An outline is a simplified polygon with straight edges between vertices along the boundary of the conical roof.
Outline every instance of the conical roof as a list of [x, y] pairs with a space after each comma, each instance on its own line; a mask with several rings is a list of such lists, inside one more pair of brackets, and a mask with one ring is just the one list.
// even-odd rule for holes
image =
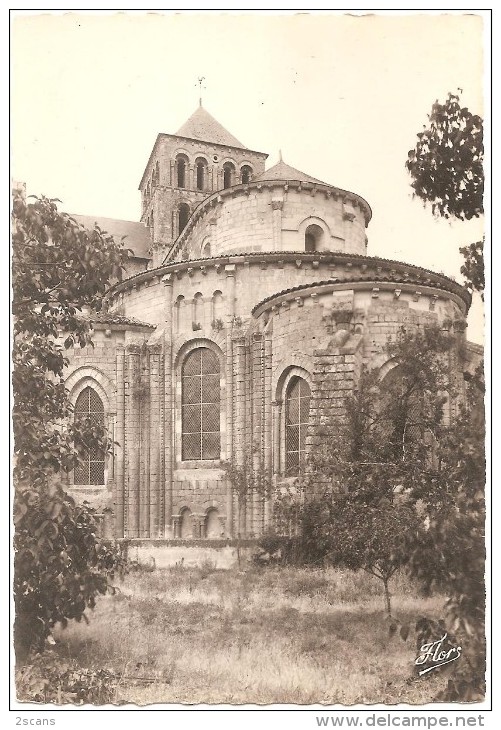
[[255, 180], [293, 180], [305, 182], [309, 182], [323, 184], [328, 184], [305, 173], [298, 170], [287, 164], [281, 159], [278, 163], [255, 178]]
[[245, 149], [248, 149], [229, 132], [211, 115], [200, 105], [197, 109], [181, 127], [177, 132], [175, 136], [179, 136], [196, 139], [201, 141], [217, 143], [223, 145]]

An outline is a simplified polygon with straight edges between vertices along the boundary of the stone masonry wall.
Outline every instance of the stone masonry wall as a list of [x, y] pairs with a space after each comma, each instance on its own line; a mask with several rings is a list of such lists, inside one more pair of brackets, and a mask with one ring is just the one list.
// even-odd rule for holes
[[318, 245], [318, 251], [342, 251], [350, 253], [366, 253], [365, 219], [363, 210], [353, 203], [343, 202], [343, 198], [327, 188], [316, 191], [310, 184], [308, 189], [289, 187], [284, 183], [261, 183], [241, 187], [212, 198], [209, 205], [202, 208], [202, 212], [186, 235], [186, 242], [180, 243], [177, 258], [199, 258], [204, 245], [210, 243], [212, 256], [233, 253], [264, 251], [305, 251], [305, 230], [310, 223], [319, 226], [324, 232]]

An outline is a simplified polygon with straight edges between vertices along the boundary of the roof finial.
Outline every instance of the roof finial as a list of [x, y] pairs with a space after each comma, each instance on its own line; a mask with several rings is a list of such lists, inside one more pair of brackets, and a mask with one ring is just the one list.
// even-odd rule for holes
[[282, 152], [280, 148], [279, 151], [279, 162], [280, 162], [284, 161], [282, 159]]
[[199, 105], [201, 108], [202, 104], [202, 88], [203, 90], [207, 87], [203, 86], [203, 82], [206, 78], [202, 76], [203, 77], [198, 77], [198, 80], [196, 86], [199, 86], [199, 91], [200, 95], [199, 100]]

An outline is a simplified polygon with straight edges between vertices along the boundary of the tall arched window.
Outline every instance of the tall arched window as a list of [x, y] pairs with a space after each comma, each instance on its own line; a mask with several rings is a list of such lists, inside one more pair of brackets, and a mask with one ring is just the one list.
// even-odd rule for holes
[[296, 376], [291, 378], [286, 391], [285, 402], [285, 473], [289, 476], [298, 474], [305, 455], [306, 435], [309, 415], [311, 391], [307, 381], [302, 378]]
[[196, 165], [196, 188], [201, 191], [205, 190], [206, 186], [207, 169], [207, 165], [206, 161], [202, 158], [198, 158], [195, 163]]
[[226, 162], [223, 167], [223, 186], [225, 189], [230, 187], [233, 185], [235, 170], [234, 166], [231, 162]]
[[[97, 449], [90, 449], [81, 454], [81, 463], [74, 471], [74, 484], [79, 485], [105, 485], [104, 473], [105, 469], [105, 455], [104, 451]], [[74, 409], [74, 421], [84, 421], [90, 425], [99, 425], [104, 426], [104, 407], [101, 399], [94, 389], [90, 387], [85, 387], [78, 397]]]
[[241, 169], [241, 181], [243, 184], [247, 184], [251, 181], [252, 169], [249, 165], [244, 165]]
[[180, 235], [186, 226], [190, 216], [190, 210], [189, 205], [185, 203], [181, 203], [179, 206], [178, 217], [178, 234]]
[[410, 375], [405, 375], [401, 367], [397, 365], [386, 374], [382, 381], [381, 392], [382, 396], [378, 407], [380, 412], [377, 427], [379, 437], [395, 459], [401, 458], [406, 449], [413, 448], [422, 444], [425, 437], [425, 394], [422, 388], [422, 383], [419, 377], [414, 378]]
[[220, 459], [220, 364], [217, 356], [211, 349], [202, 347], [190, 352], [184, 361], [182, 368], [182, 460], [197, 460]]

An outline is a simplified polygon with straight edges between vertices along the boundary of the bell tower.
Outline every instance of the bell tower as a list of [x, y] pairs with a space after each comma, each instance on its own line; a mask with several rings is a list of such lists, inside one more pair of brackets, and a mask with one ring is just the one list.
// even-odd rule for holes
[[142, 203], [141, 221], [147, 225], [150, 232], [153, 267], [159, 266], [168, 251], [186, 225], [193, 211], [201, 201], [217, 190], [248, 183], [263, 172], [267, 154], [248, 149], [205, 110], [200, 101], [199, 107], [174, 135], [159, 133], [139, 185]]

